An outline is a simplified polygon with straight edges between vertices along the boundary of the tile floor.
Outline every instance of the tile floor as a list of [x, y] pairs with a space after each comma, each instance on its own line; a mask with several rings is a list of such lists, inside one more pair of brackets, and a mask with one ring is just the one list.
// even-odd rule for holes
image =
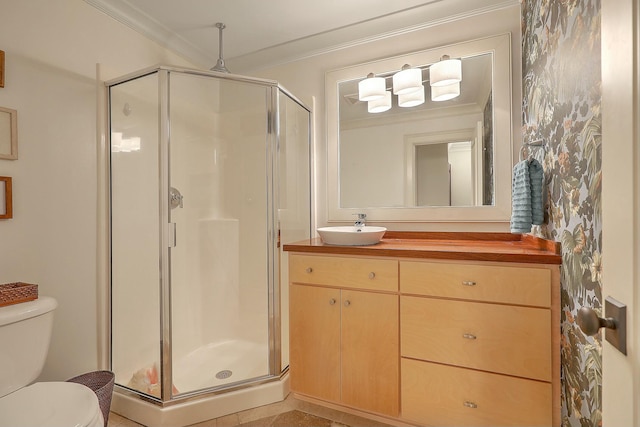
[[[189, 427], [316, 427], [391, 427], [386, 424], [327, 408], [297, 399], [289, 395], [284, 401], [232, 414], [195, 424]], [[108, 427], [141, 427], [142, 425], [121, 416], [112, 412], [109, 417]]]

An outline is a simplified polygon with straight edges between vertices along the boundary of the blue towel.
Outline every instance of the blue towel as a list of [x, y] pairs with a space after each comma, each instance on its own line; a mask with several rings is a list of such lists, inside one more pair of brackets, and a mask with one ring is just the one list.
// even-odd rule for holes
[[513, 170], [512, 193], [512, 213], [510, 227], [512, 233], [529, 233], [533, 224], [538, 225], [542, 224], [544, 219], [543, 194], [544, 171], [542, 165], [535, 159], [521, 161], [516, 164]]
[[544, 182], [544, 170], [540, 162], [535, 159], [531, 159], [529, 162], [529, 174], [531, 186], [531, 199], [532, 221], [532, 225], [539, 225], [543, 224], [544, 218], [543, 186]]

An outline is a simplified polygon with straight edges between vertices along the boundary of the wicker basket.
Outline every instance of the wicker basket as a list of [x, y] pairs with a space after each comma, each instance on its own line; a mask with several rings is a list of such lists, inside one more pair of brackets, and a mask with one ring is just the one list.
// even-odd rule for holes
[[115, 376], [113, 372], [104, 370], [86, 373], [72, 378], [66, 381], [82, 384], [90, 388], [97, 395], [101, 411], [103, 415], [105, 427], [108, 425], [108, 420], [114, 384]]
[[38, 298], [38, 285], [19, 282], [0, 284], [0, 307], [34, 300]]

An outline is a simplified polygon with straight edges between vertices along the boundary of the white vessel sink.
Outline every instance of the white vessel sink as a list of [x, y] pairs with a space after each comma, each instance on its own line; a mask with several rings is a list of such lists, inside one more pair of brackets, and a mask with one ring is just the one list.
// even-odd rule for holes
[[344, 245], [353, 246], [372, 245], [378, 243], [382, 238], [387, 229], [385, 227], [369, 226], [336, 226], [334, 227], [326, 227], [318, 228], [317, 230], [322, 240], [325, 244], [336, 245]]

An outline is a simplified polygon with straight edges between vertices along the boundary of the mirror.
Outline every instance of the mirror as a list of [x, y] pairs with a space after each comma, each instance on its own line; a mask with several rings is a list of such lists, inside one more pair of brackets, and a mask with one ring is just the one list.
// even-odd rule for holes
[[[366, 212], [371, 219], [382, 221], [508, 221], [510, 213], [511, 157], [512, 140], [510, 36], [506, 34], [442, 47], [328, 72], [326, 76], [328, 139], [328, 221], [351, 221], [353, 212]], [[393, 94], [391, 109], [380, 113], [368, 113], [367, 102], [358, 101], [358, 83], [370, 73], [386, 78], [387, 90], [392, 86], [392, 76], [406, 64], [421, 69], [426, 101], [418, 106], [403, 108], [399, 106], [397, 97]], [[432, 101], [428, 67], [444, 55], [462, 60], [462, 78], [459, 97], [446, 101]]]

